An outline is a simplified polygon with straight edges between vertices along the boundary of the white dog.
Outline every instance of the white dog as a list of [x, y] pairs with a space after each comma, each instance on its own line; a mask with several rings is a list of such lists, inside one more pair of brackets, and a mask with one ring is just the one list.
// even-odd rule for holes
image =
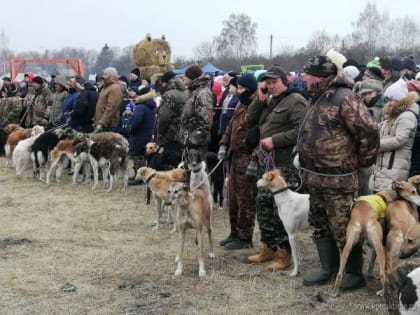
[[291, 248], [294, 267], [292, 273], [291, 271], [290, 276], [295, 276], [298, 274], [299, 254], [297, 235], [298, 231], [305, 229], [309, 226], [308, 220], [309, 208], [309, 194], [300, 194], [288, 189], [287, 183], [282, 176], [280, 170], [274, 170], [265, 173], [262, 177], [257, 183], [258, 188], [265, 187], [269, 188], [273, 195], [278, 211], [280, 218], [288, 235], [289, 241]]

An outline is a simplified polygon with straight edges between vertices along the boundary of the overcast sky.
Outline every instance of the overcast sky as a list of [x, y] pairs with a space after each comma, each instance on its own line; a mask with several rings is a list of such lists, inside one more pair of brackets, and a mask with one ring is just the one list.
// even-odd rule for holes
[[[190, 0], [162, 0], [158, 1], [124, 0], [80, 0], [64, 1], [40, 0], [38, 1], [1, 1], [0, 28], [9, 39], [9, 48], [15, 51], [55, 49], [66, 47], [101, 49], [105, 43], [112, 47], [116, 46], [122, 48], [135, 44], [149, 33], [155, 38], [159, 38], [163, 33], [171, 45], [173, 56], [193, 57], [193, 48], [219, 34], [222, 28], [222, 21], [226, 20], [231, 13], [244, 13], [250, 16], [252, 21], [257, 23], [258, 46], [256, 52], [269, 54], [270, 34], [273, 34], [273, 52], [278, 51], [284, 45], [292, 45], [296, 48], [304, 46], [316, 30], [324, 30], [331, 34], [345, 35], [352, 31], [351, 22], [356, 21], [361, 11], [365, 8], [367, 0], [340, 1], [336, 0], [262, 1], [254, 0], [212, 0], [208, 1]], [[380, 12], [387, 9], [392, 19], [407, 15], [414, 18], [420, 14], [420, 0], [380, 0], [376, 1]]]

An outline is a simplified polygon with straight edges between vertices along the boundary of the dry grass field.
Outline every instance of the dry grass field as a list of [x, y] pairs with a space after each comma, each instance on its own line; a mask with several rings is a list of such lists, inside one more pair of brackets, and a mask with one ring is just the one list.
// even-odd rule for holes
[[[159, 231], [152, 231], [151, 223], [155, 217], [155, 207], [145, 205], [145, 195], [144, 186], [131, 186], [126, 194], [116, 190], [108, 194], [100, 188], [93, 192], [84, 184], [72, 186], [69, 177], [64, 174], [63, 183], [47, 185], [33, 180], [29, 171], [26, 180], [16, 180], [13, 169], [5, 168], [1, 157], [0, 167], [0, 314], [221, 314], [353, 314], [386, 314], [384, 301], [374, 294], [381, 287], [378, 280], [370, 280], [367, 288], [351, 293], [343, 293], [336, 299], [329, 296], [331, 286], [307, 288], [302, 285], [302, 276], [318, 268], [318, 259], [308, 232], [300, 238], [303, 245], [302, 273], [296, 278], [291, 278], [278, 272], [273, 273], [265, 271], [263, 265], [251, 265], [246, 262], [246, 257], [257, 250], [259, 236], [255, 234], [254, 249], [238, 251], [227, 251], [217, 245], [215, 260], [206, 259], [207, 278], [199, 279], [193, 232], [187, 234], [183, 276], [174, 277], [177, 237], [169, 234], [171, 227], [165, 224]], [[228, 235], [227, 215], [218, 210], [213, 218], [215, 244]]]

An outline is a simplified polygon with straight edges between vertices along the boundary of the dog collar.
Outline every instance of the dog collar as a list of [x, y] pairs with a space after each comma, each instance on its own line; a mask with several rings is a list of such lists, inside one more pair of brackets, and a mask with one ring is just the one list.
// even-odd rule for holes
[[277, 194], [285, 191], [289, 189], [287, 186], [283, 188], [281, 188], [273, 192], [272, 191], [272, 195], [276, 195]]
[[152, 178], [156, 176], [157, 174], [158, 173], [154, 173], [146, 179], [146, 184], [148, 184]]

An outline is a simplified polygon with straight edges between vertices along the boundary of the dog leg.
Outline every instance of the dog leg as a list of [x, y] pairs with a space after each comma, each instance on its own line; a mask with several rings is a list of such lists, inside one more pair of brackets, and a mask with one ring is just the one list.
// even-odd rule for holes
[[200, 226], [196, 228], [198, 229], [196, 236], [197, 236], [198, 255], [199, 275], [201, 277], [207, 276], [206, 275], [206, 273], [204, 263], [204, 253], [203, 234], [203, 227], [201, 224]]
[[98, 171], [98, 165], [95, 161], [91, 161], [92, 169], [93, 169], [94, 179], [94, 183], [92, 189], [93, 190], [95, 190], [98, 184], [98, 177], [99, 177], [98, 173], [99, 169]]
[[373, 229], [372, 233], [368, 233], [368, 237], [369, 241], [373, 246], [376, 253], [378, 262], [380, 278], [382, 286], [382, 289], [376, 293], [379, 296], [383, 296], [385, 283], [386, 282], [385, 263], [385, 254], [384, 249], [382, 243], [383, 234], [382, 229], [379, 223], [377, 222], [374, 223], [375, 229]]
[[212, 228], [210, 220], [209, 220], [207, 224], [207, 231], [209, 242], [209, 247], [210, 251], [209, 254], [209, 258], [215, 258], [214, 248], [213, 244], [212, 233]]
[[332, 293], [332, 297], [337, 297], [339, 293], [339, 289], [341, 284], [344, 271], [348, 258], [349, 255], [353, 247], [353, 246], [356, 242], [356, 237], [355, 232], [350, 225], [352, 223], [349, 223], [346, 238], [346, 243], [341, 253], [340, 258], [340, 263], [338, 272], [336, 278]]
[[56, 168], [59, 161], [59, 157], [58, 159], [52, 162], [48, 171], [47, 170], [46, 178], [46, 182], [49, 186], [50, 182], [50, 178], [53, 171], [55, 171]]
[[82, 164], [81, 162], [76, 162], [75, 165], [73, 172], [72, 180], [72, 184], [75, 185], [76, 185], [78, 176], [81, 168]]
[[171, 235], [175, 234], [177, 231], [177, 221], [178, 223], [177, 216], [177, 205], [175, 204], [171, 204], [173, 205], [168, 206], [168, 216], [170, 212], [173, 219], [173, 227], [171, 231], [170, 232]]
[[185, 229], [184, 227], [181, 231], [180, 229], [179, 235], [178, 252], [175, 261], [177, 263], [177, 267], [175, 272], [175, 276], [179, 276], [182, 274], [183, 268], [182, 261], [183, 257], [184, 245], [185, 233]]
[[368, 265], [367, 276], [368, 278], [373, 279], [374, 277], [374, 272], [373, 272], [375, 261], [377, 257], [376, 251], [373, 249], [371, 253], [371, 254]]
[[152, 230], [154, 231], [159, 229], [160, 227], [160, 222], [162, 214], [163, 209], [163, 202], [165, 202], [161, 199], [156, 197], [155, 198], [157, 210], [157, 219], [156, 219], [154, 228]]
[[291, 248], [292, 257], [293, 261], [293, 269], [289, 276], [293, 277], [297, 276], [298, 272], [299, 263], [298, 260], [298, 245], [296, 237], [296, 235], [292, 233], [288, 233], [289, 241]]

